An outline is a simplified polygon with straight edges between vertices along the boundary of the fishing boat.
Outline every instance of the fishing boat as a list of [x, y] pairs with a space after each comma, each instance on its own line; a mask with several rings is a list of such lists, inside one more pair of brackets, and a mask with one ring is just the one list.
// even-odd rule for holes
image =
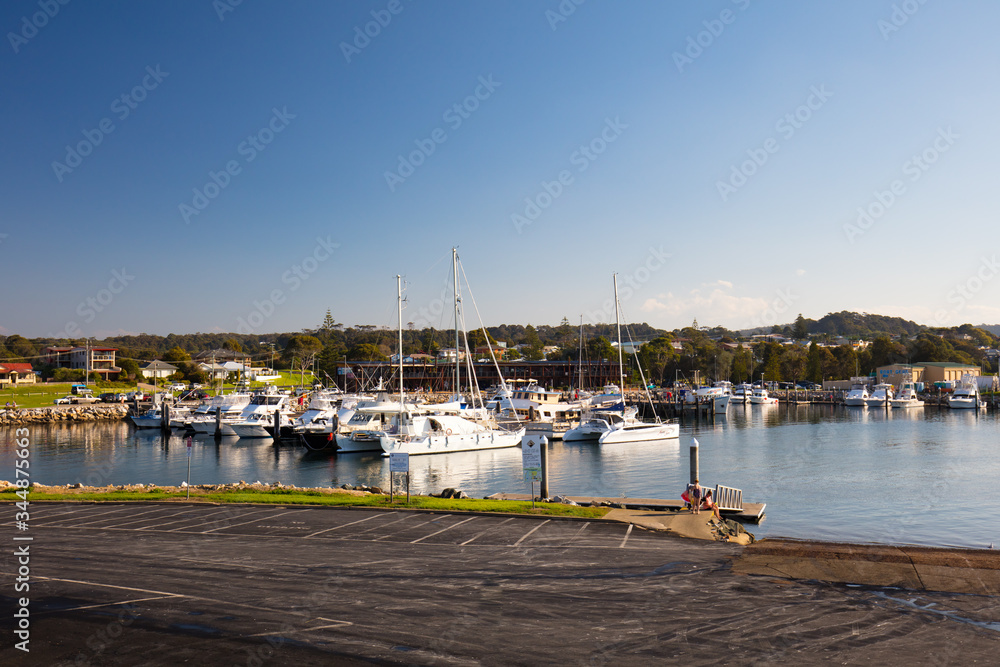
[[753, 392], [753, 386], [748, 383], [743, 383], [736, 386], [733, 390], [733, 396], [730, 402], [741, 404], [745, 404], [749, 403]]
[[890, 403], [892, 408], [915, 408], [924, 406], [924, 401], [919, 398], [912, 382], [908, 382], [903, 384], [898, 395], [891, 399]]
[[953, 392], [948, 398], [948, 407], [954, 409], [977, 409], [986, 407], [986, 402], [980, 396], [977, 380], [972, 375], [965, 375], [959, 382]]
[[869, 396], [866, 385], [862, 384], [853, 384], [851, 388], [845, 396], [844, 401], [844, 405], [850, 407], [864, 407]]
[[779, 402], [777, 398], [770, 396], [767, 389], [762, 386], [753, 386], [750, 402], [753, 405], [775, 405]]
[[147, 429], [160, 428], [162, 425], [162, 412], [160, 407], [154, 407], [138, 415], [129, 416], [128, 420], [138, 429]]
[[878, 383], [873, 389], [872, 394], [864, 401], [869, 408], [885, 408], [893, 398], [893, 385], [885, 383]]

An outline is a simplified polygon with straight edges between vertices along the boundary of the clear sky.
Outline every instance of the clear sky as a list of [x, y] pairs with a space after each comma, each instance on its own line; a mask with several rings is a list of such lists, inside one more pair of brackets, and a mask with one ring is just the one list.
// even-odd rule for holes
[[742, 328], [849, 310], [899, 316], [934, 325], [1000, 322], [996, 171], [1000, 151], [998, 3], [868, 0], [817, 3], [723, 0], [692, 2], [582, 0], [282, 2], [219, 0], [109, 2], [13, 0], [0, 6], [0, 123], [0, 239], [5, 287], [0, 305], [0, 333], [30, 336], [229, 331], [278, 332], [317, 327], [328, 309], [344, 325], [396, 326], [395, 274], [407, 279], [405, 321], [446, 328], [450, 321], [450, 248], [456, 245], [485, 324], [613, 321], [612, 274], [618, 272], [625, 319], [668, 329], [698, 324]]

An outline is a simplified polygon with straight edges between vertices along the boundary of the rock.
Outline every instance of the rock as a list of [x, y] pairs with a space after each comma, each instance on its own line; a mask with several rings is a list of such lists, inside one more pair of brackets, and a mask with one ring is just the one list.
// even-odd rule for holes
[[384, 494], [384, 492], [381, 488], [376, 486], [373, 486], [369, 489], [371, 493], [376, 494]]
[[466, 492], [462, 491], [460, 492], [459, 492], [457, 496], [453, 496], [453, 497], [461, 499], [469, 499], [470, 497]]

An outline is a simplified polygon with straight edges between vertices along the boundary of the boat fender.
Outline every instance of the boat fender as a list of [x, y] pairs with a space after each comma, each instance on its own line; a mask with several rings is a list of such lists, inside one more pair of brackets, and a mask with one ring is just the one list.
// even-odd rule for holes
[[446, 428], [445, 434], [448, 436], [452, 435], [452, 429], [448, 428], [447, 430]]

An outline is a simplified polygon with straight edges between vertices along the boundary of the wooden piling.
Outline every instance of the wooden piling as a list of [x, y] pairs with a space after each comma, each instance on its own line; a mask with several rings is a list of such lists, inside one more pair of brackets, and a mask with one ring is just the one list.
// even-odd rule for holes
[[699, 474], [699, 447], [696, 440], [694, 440], [690, 447], [690, 483], [693, 484], [696, 480], [700, 479]]

